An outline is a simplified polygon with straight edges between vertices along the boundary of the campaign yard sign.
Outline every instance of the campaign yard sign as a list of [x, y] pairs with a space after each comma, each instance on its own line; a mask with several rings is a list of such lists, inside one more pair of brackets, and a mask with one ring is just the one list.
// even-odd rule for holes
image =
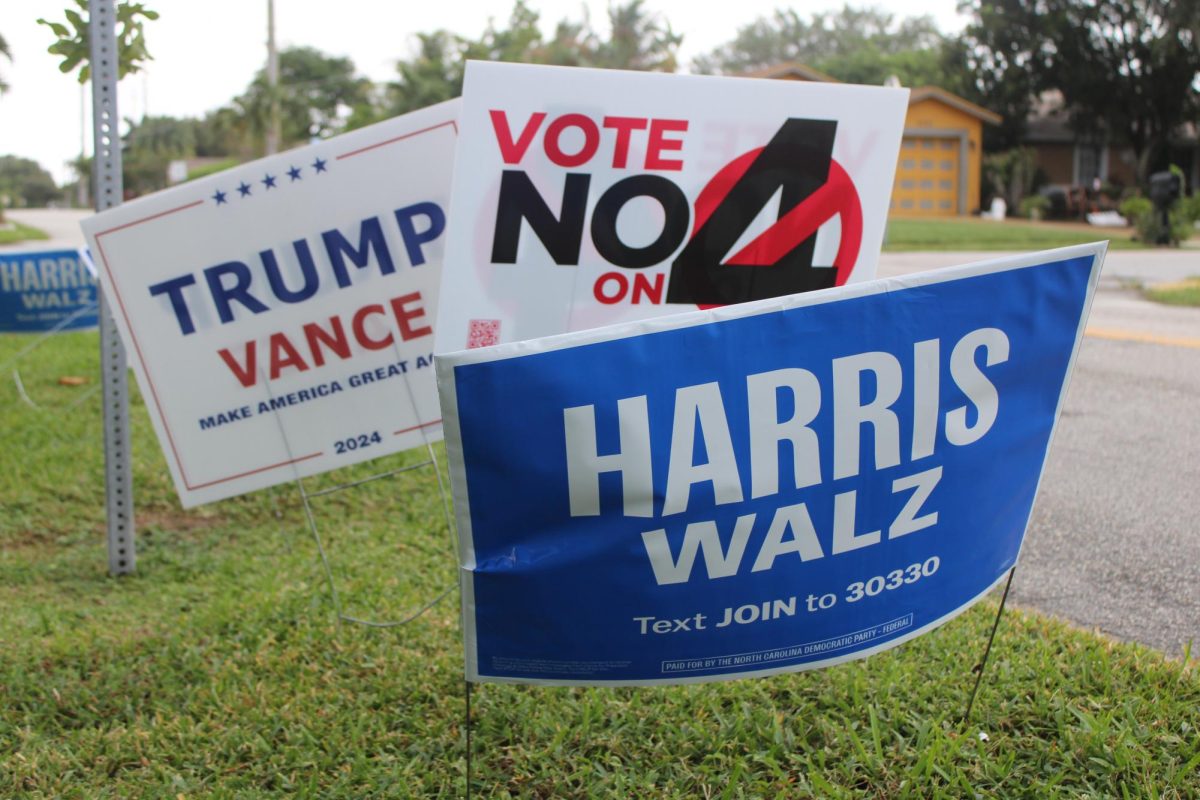
[[258, 161], [119, 206], [84, 221], [83, 227], [183, 505], [193, 506], [417, 446], [442, 435], [431, 357], [459, 103], [455, 100]]
[[96, 278], [77, 249], [57, 249], [53, 250], [0, 250], [0, 333], [35, 333], [56, 330], [79, 330], [95, 328], [97, 324]]
[[836, 84], [469, 62], [464, 83], [463, 132], [457, 151], [446, 270], [456, 292], [443, 298], [438, 318], [437, 353], [526, 339], [716, 305], [724, 305], [838, 285], [873, 277], [882, 239], [907, 102], [908, 90]]
[[1061, 250], [437, 357], [459, 535], [467, 673], [469, 680], [593, 685], [683, 683], [817, 668], [879, 652], [933, 629], [969, 607], [1005, 576], [1019, 552], [1103, 257], [1103, 243]]

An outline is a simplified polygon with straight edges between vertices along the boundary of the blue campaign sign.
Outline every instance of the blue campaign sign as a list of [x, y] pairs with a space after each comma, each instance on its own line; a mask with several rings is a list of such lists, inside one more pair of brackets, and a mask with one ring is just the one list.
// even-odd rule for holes
[[34, 333], [55, 330], [77, 330], [94, 328], [97, 324], [97, 292], [95, 275], [84, 264], [80, 251], [63, 249], [46, 251], [0, 252], [0, 332]]
[[647, 684], [703, 681], [827, 666], [895, 646], [945, 622], [987, 594], [1017, 559], [1105, 250], [1096, 244], [590, 331], [440, 356], [437, 363], [459, 531], [467, 677], [472, 680], [573, 684]]

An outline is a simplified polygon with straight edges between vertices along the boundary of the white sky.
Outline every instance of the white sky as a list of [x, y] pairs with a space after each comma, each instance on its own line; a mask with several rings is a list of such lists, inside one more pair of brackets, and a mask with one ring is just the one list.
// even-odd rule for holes
[[[125, 78], [119, 89], [118, 110], [121, 117], [141, 118], [142, 114], [196, 116], [225, 104], [242, 92], [265, 60], [266, 0], [146, 0], [147, 5], [161, 13], [160, 19], [146, 25], [147, 42], [154, 59], [144, 72]], [[310, 45], [329, 54], [351, 57], [359, 71], [377, 82], [395, 78], [395, 60], [411, 55], [415, 33], [443, 28], [477, 38], [492, 16], [503, 26], [513, 6], [508, 0], [442, 0], [438, 2], [388, 2], [384, 0], [276, 0], [276, 34], [278, 46]], [[81, 151], [81, 90], [74, 78], [58, 72], [58, 58], [45, 52], [53, 38], [49, 29], [36, 23], [38, 16], [62, 21], [67, 0], [0, 0], [0, 32], [8, 42], [14, 60], [0, 59], [0, 70], [12, 88], [0, 98], [0, 155], [11, 154], [35, 159], [62, 183], [71, 175], [66, 163]], [[694, 57], [732, 39], [738, 28], [789, 4], [786, 0], [741, 0], [725, 4], [702, 4], [696, 0], [645, 0], [644, 7], [663, 16], [683, 38], [679, 61], [684, 70]], [[548, 33], [560, 18], [581, 19], [586, 8], [596, 30], [606, 30], [607, 0], [528, 0]], [[929, 13], [944, 32], [960, 31], [964, 21], [955, 12], [956, 0], [877, 0], [872, 4], [902, 17]], [[842, 7], [842, 0], [812, 0], [791, 4], [803, 15]], [[88, 153], [91, 149], [89, 92], [84, 118]], [[872, 5], [868, 0], [851, 5]]]

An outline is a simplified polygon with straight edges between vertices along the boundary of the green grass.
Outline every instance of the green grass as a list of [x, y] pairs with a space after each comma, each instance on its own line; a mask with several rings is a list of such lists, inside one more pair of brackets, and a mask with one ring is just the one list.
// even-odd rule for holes
[[[461, 649], [456, 594], [405, 629], [338, 628], [294, 489], [282, 487], [186, 512], [179, 509], [140, 400], [132, 408], [139, 559], [137, 575], [119, 580], [106, 577], [99, 398], [57, 382], [60, 376], [96, 374], [95, 334], [65, 334], [21, 363], [21, 378], [40, 411], [21, 403], [5, 370], [0, 391], [0, 798], [461, 797], [465, 778]], [[982, 649], [996, 609], [995, 597], [943, 627], [896, 650], [835, 668], [774, 678], [671, 688], [609, 690], [481, 686], [473, 694], [475, 798], [838, 798], [1085, 797], [1194, 798], [1200, 794], [1200, 673], [1144, 647], [1116, 643], [1032, 613], [1006, 613], [970, 727], [959, 723], [971, 688], [970, 666]], [[379, 619], [395, 618], [454, 579], [453, 557], [430, 474], [419, 470], [315, 501], [347, 613]], [[0, 365], [28, 340], [0, 335]], [[312, 482], [314, 488], [348, 476], [344, 473]]]
[[242, 162], [236, 158], [230, 158], [198, 167], [190, 171], [187, 176], [187, 180], [195, 180], [204, 177], [238, 166]]
[[10, 221], [11, 228], [7, 225], [0, 228], [0, 245], [7, 244], [14, 244], [31, 240], [44, 240], [49, 238], [45, 232], [39, 229], [19, 223]]
[[1131, 229], [1096, 228], [1081, 224], [1011, 220], [999, 222], [973, 218], [919, 219], [911, 218], [889, 218], [884, 250], [897, 252], [906, 251], [1019, 251], [1048, 249], [1109, 239], [1111, 249], [1139, 249], [1145, 246], [1130, 239]]
[[1187, 306], [1196, 307], [1200, 306], [1200, 277], [1194, 277], [1177, 282], [1150, 286], [1143, 290], [1144, 295], [1151, 300], [1170, 305]]

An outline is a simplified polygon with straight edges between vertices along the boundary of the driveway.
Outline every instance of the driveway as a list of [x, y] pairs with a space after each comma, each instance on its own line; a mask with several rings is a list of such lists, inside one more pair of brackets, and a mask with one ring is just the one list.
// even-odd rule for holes
[[93, 214], [92, 210], [66, 209], [10, 209], [5, 212], [7, 219], [43, 230], [50, 236], [50, 240], [31, 241], [14, 245], [0, 245], [0, 252], [16, 250], [37, 249], [69, 249], [84, 246], [84, 238], [78, 222]]

